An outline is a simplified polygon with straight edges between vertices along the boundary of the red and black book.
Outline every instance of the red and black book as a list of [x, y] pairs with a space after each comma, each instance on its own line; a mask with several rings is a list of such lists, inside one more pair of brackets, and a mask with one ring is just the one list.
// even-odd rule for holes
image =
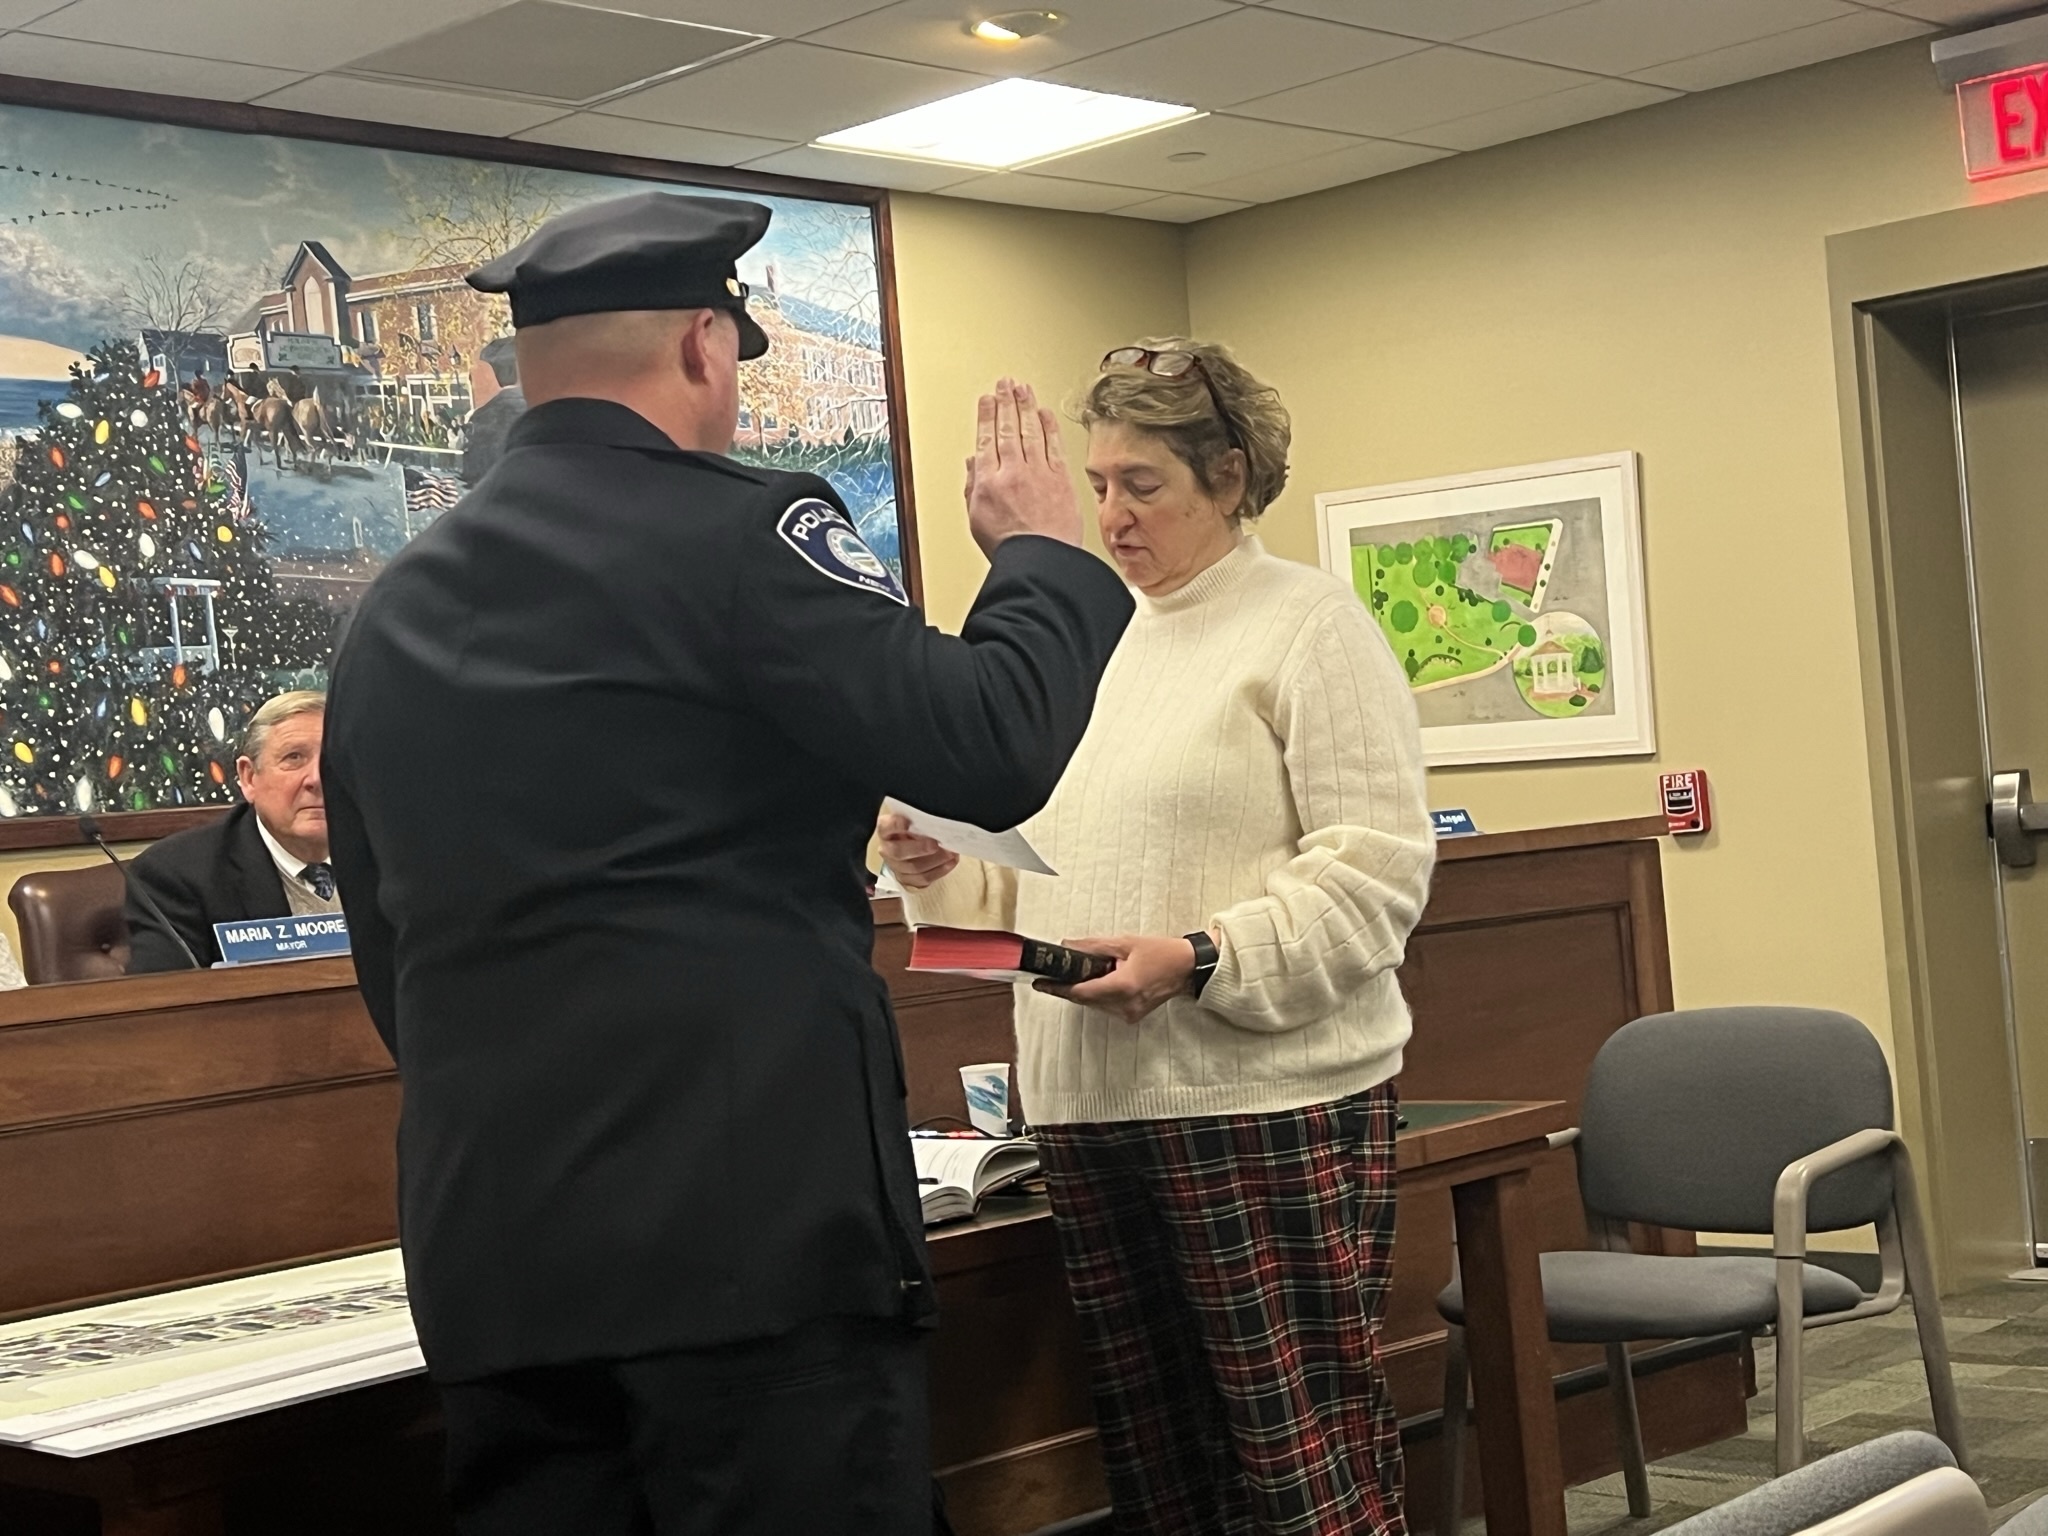
[[992, 980], [1025, 981], [1047, 979], [1066, 985], [1099, 978], [1116, 969], [1115, 957], [1098, 955], [1004, 931], [923, 926], [913, 930], [907, 969], [913, 971], [959, 973]]

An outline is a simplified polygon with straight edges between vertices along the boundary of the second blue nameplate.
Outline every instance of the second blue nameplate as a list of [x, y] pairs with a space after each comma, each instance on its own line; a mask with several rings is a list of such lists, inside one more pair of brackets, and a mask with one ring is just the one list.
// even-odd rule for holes
[[335, 913], [216, 923], [214, 933], [223, 958], [220, 964], [230, 966], [345, 954], [351, 949], [346, 919]]

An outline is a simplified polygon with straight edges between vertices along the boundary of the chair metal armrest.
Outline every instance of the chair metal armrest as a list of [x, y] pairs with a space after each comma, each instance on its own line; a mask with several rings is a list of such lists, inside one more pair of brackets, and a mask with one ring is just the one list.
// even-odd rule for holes
[[1776, 1181], [1773, 1204], [1773, 1255], [1779, 1259], [1804, 1259], [1807, 1252], [1807, 1205], [1813, 1183], [1822, 1176], [1903, 1144], [1897, 1131], [1870, 1128], [1856, 1132], [1787, 1165]]
[[1823, 1522], [1806, 1528], [1800, 1536], [1986, 1536], [1990, 1526], [1985, 1498], [1969, 1475], [1951, 1466], [1926, 1472]]

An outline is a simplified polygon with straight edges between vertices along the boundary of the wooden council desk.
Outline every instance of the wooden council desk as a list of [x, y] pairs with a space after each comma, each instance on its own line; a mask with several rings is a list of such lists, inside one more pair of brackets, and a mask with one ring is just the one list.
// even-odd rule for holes
[[[349, 962], [341, 960], [31, 988], [0, 999], [0, 1320], [372, 1249], [394, 1241], [395, 1071], [364, 1015]], [[1432, 1298], [1449, 1277], [1454, 1204], [1467, 1264], [1503, 1276], [1496, 1301], [1471, 1303], [1480, 1458], [1501, 1472], [1485, 1480], [1494, 1533], [1562, 1531], [1560, 1488], [1618, 1465], [1592, 1351], [1546, 1348], [1530, 1326], [1536, 1250], [1584, 1246], [1569, 1155], [1543, 1151], [1540, 1135], [1571, 1120], [1593, 1051], [1626, 1020], [1670, 1005], [1655, 820], [1446, 842], [1431, 899], [1400, 975], [1417, 1019], [1400, 1086], [1411, 1099], [1537, 1103], [1486, 1131], [1421, 1126], [1405, 1144], [1386, 1354], [1410, 1452], [1410, 1518], [1430, 1520], [1444, 1334]], [[1100, 1473], [1064, 1288], [1048, 1220], [990, 1220], [933, 1238], [945, 1319], [934, 1343], [935, 1455], [966, 1536], [1011, 1536], [1102, 1503]], [[399, 1383], [79, 1463], [0, 1455], [0, 1486], [54, 1489], [94, 1500], [101, 1530], [136, 1536], [270, 1530], [296, 1491], [317, 1506], [292, 1512], [292, 1529], [314, 1536], [324, 1509], [387, 1473], [395, 1493], [374, 1527], [390, 1533], [443, 1530], [431, 1505], [433, 1407], [424, 1383]], [[1007, 988], [903, 972], [900, 917], [878, 902], [877, 963], [896, 993], [914, 1119], [960, 1110], [957, 1065], [1009, 1056]], [[1725, 1341], [1645, 1356], [1638, 1373], [1646, 1439], [1652, 1457], [1742, 1432], [1748, 1357]], [[76, 1510], [24, 1514], [0, 1501], [0, 1524], [10, 1531], [85, 1530]], [[1687, 1253], [1690, 1234], [1642, 1232], [1638, 1246]], [[1013, 1383], [990, 1392], [991, 1361], [1007, 1361]], [[1462, 1185], [1454, 1168], [1492, 1170]]]

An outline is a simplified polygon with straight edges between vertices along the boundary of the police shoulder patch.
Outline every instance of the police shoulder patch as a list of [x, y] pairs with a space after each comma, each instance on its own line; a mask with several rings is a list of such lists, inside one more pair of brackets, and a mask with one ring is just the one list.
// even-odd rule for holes
[[864, 542], [846, 514], [822, 499], [808, 496], [791, 504], [779, 517], [776, 528], [781, 538], [806, 562], [832, 580], [881, 595], [908, 606], [908, 597], [892, 571]]

